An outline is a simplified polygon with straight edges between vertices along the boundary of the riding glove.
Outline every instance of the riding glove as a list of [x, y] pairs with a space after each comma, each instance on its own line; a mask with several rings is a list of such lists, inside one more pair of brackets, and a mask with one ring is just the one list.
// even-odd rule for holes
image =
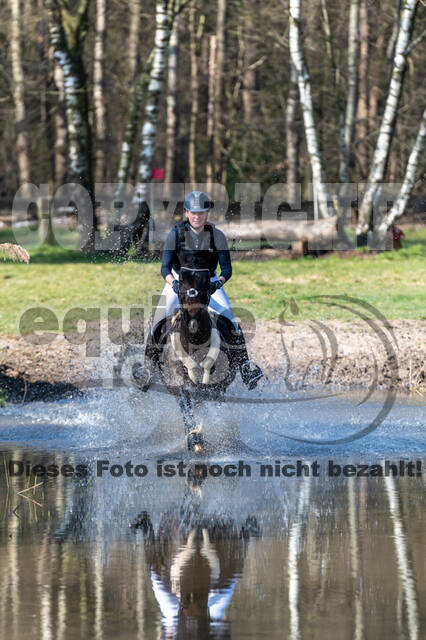
[[222, 287], [222, 282], [219, 280], [216, 281], [211, 283], [210, 284], [210, 295], [213, 295], [216, 291]]

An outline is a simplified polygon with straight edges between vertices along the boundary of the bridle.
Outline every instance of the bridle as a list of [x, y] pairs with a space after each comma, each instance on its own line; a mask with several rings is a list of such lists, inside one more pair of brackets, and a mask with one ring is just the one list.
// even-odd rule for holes
[[[207, 273], [209, 277], [207, 281], [210, 282], [210, 273], [209, 269], [203, 268], [199, 268], [181, 267], [181, 276], [183, 271], [189, 272], [194, 275]], [[192, 299], [198, 297], [201, 292], [196, 287], [191, 287], [185, 291], [185, 296]]]

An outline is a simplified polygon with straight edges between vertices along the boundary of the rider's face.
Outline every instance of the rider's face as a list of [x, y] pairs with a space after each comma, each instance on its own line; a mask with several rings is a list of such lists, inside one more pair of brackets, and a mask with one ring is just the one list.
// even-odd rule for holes
[[186, 215], [188, 220], [190, 224], [194, 229], [198, 229], [202, 228], [205, 224], [207, 219], [208, 213], [209, 212], [202, 212], [192, 213], [186, 210]]

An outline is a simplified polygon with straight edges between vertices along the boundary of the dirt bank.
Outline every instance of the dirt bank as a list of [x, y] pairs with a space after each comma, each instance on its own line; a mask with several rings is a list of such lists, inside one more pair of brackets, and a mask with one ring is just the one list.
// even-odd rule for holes
[[[306, 322], [284, 327], [272, 322], [260, 322], [248, 344], [249, 356], [258, 362], [270, 379], [283, 379], [289, 389], [336, 387], [341, 389], [370, 388], [373, 384], [385, 389], [393, 381], [398, 392], [426, 395], [425, 353], [426, 339], [426, 322], [398, 320], [392, 323], [396, 346], [388, 330], [384, 332], [385, 340], [364, 325], [355, 325], [337, 321], [331, 321], [322, 326]], [[51, 345], [31, 345], [22, 338], [0, 335], [0, 390], [0, 403], [6, 392], [8, 402], [20, 402], [57, 398], [94, 385], [96, 380], [102, 380], [102, 363], [107, 361], [110, 372], [120, 349], [117, 345], [102, 346], [101, 358], [85, 357], [85, 347], [72, 345], [63, 337], [59, 335]], [[394, 351], [396, 360], [391, 356]]]

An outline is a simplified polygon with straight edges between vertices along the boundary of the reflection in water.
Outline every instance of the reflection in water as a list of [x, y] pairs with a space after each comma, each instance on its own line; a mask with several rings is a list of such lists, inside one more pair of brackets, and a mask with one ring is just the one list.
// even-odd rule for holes
[[[421, 479], [395, 478], [260, 478], [254, 471], [251, 478], [164, 479], [152, 474], [139, 483], [133, 478], [90, 477], [80, 481], [59, 477], [28, 493], [36, 502], [18, 496], [17, 491], [30, 485], [29, 478], [7, 478], [2, 469], [0, 497], [0, 638], [77, 640], [83, 637], [100, 639], [161, 638], [255, 638], [328, 639], [333, 628], [340, 639], [383, 638], [419, 639], [424, 587], [417, 580], [424, 571], [423, 529], [425, 520]], [[6, 459], [33, 460], [34, 454], [18, 450], [5, 452]], [[57, 455], [54, 460], [60, 464], [82, 462]], [[43, 463], [43, 455], [37, 454], [37, 463]]]
[[151, 585], [162, 615], [164, 638], [170, 639], [175, 638], [230, 637], [223, 619], [233, 596], [238, 577], [242, 573], [247, 543], [251, 535], [258, 535], [259, 531], [255, 518], [248, 518], [245, 525], [240, 528], [231, 520], [227, 521], [203, 517], [195, 510], [181, 522], [173, 513], [164, 516], [156, 536], [149, 516], [146, 512], [140, 515], [134, 526], [143, 532], [147, 560], [150, 571]]
[[360, 640], [364, 637], [361, 594], [360, 574], [359, 545], [357, 527], [356, 499], [355, 490], [355, 478], [351, 477], [347, 479], [348, 495], [349, 520], [350, 538], [351, 571], [353, 582], [355, 617], [355, 640]]
[[400, 508], [398, 494], [393, 476], [385, 477], [385, 483], [393, 525], [395, 550], [398, 563], [399, 577], [402, 583], [403, 590], [407, 611], [409, 636], [410, 640], [415, 640], [419, 637], [418, 622], [418, 613], [416, 591], [415, 584], [408, 556], [406, 536], [404, 532], [404, 526]]
[[298, 562], [298, 555], [300, 551], [300, 539], [302, 527], [302, 517], [309, 502], [310, 486], [310, 477], [304, 477], [301, 481], [300, 493], [297, 505], [297, 509], [295, 522], [291, 525], [289, 535], [288, 567], [289, 589], [290, 630], [290, 636], [292, 640], [299, 640], [300, 636], [299, 613], [299, 585]]

